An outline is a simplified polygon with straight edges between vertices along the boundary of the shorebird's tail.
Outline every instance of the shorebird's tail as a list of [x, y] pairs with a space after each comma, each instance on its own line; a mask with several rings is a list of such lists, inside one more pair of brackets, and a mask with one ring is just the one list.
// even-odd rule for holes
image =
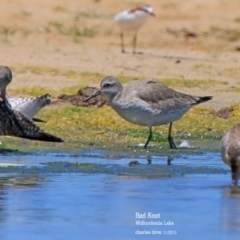
[[20, 131], [20, 134], [15, 136], [17, 136], [23, 138], [34, 140], [42, 141], [55, 142], [63, 142], [63, 140], [62, 139], [51, 134], [45, 132], [36, 125], [26, 116], [20, 112], [16, 112], [15, 110], [16, 117], [15, 119], [16, 128], [17, 126]]
[[199, 104], [210, 100], [214, 97], [210, 96], [205, 96], [203, 97], [198, 97], [197, 102], [196, 100], [196, 104]]
[[39, 118], [34, 117], [31, 119], [35, 122], [39, 122], [46, 123], [46, 121]]

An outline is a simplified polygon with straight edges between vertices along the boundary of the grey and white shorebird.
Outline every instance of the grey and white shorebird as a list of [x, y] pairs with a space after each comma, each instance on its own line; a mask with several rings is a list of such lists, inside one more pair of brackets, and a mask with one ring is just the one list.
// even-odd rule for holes
[[133, 8], [135, 9], [130, 9], [124, 10], [118, 13], [115, 17], [115, 21], [120, 28], [121, 30], [120, 36], [121, 44], [121, 49], [123, 53], [125, 52], [124, 41], [124, 32], [129, 31], [134, 33], [133, 42], [133, 53], [136, 53], [137, 35], [138, 31], [140, 28], [145, 22], [149, 15], [150, 16], [155, 16], [155, 14], [152, 7], [148, 5], [144, 5], [144, 6]]
[[59, 142], [63, 142], [62, 139], [47, 133], [42, 130], [36, 125], [32, 121], [30, 118], [20, 111], [13, 109], [8, 101], [6, 94], [6, 89], [7, 85], [11, 82], [12, 78], [12, 73], [9, 67], [5, 66], [0, 66], [0, 98], [1, 96], [0, 103], [0, 135], [6, 135], [42, 141]]
[[152, 80], [135, 80], [123, 85], [122, 85], [118, 79], [112, 76], [106, 76], [101, 82], [100, 89], [87, 98], [86, 101], [100, 94], [101, 94], [106, 96], [109, 104], [122, 118], [134, 124], [145, 126], [149, 127], [149, 135], [143, 148], [147, 148], [148, 145], [152, 138], [152, 127], [165, 124], [169, 124], [168, 141], [171, 149], [175, 149], [177, 148], [171, 135], [172, 127], [173, 123], [179, 119], [191, 108], [201, 103], [211, 100], [213, 96], [205, 96], [201, 97], [184, 94], [176, 91]]
[[238, 124], [232, 128], [228, 131], [226, 132], [221, 141], [221, 154], [223, 162], [229, 166], [230, 166], [231, 170], [232, 178], [232, 182], [233, 186], [238, 184], [238, 180], [240, 173], [240, 124]]

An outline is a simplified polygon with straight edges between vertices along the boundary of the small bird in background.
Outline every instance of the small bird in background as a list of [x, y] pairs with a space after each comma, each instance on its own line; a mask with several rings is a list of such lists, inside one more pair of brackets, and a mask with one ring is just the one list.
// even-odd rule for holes
[[155, 14], [152, 7], [148, 5], [143, 5], [145, 6], [135, 8], [130, 10], [124, 10], [119, 13], [115, 16], [115, 22], [117, 23], [121, 30], [120, 36], [122, 53], [125, 53], [124, 42], [124, 32], [126, 31], [130, 31], [134, 32], [133, 43], [133, 52], [135, 55], [136, 51], [137, 37], [137, 33], [139, 29], [144, 23], [148, 17], [149, 16], [155, 16]]
[[221, 141], [221, 153], [223, 162], [229, 166], [230, 166], [232, 174], [232, 184], [236, 186], [238, 183], [238, 181], [240, 173], [240, 124], [237, 124], [237, 125], [230, 129], [223, 137]]

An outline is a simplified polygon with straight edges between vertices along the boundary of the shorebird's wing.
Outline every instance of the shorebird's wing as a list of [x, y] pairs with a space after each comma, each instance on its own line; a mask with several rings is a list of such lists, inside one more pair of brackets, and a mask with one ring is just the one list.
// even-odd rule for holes
[[39, 110], [49, 104], [50, 104], [51, 100], [51, 95], [49, 94], [45, 94], [34, 98], [22, 98], [8, 97], [8, 101], [13, 109], [18, 111], [22, 113], [26, 116], [30, 118], [32, 120]]
[[168, 110], [175, 109], [179, 109], [189, 107], [211, 99], [211, 97], [200, 97], [189, 95], [182, 93], [176, 91], [172, 89], [160, 84], [153, 80], [149, 80], [144, 82], [145, 86], [138, 89], [137, 90], [138, 97], [144, 101], [148, 102], [152, 107], [156, 107], [157, 108], [161, 107], [162, 109], [167, 108]]
[[6, 135], [19, 137], [29, 139], [42, 141], [59, 142], [63, 142], [63, 140], [57, 137], [50, 134], [46, 133], [33, 123], [30, 119], [20, 112], [17, 111], [12, 109], [4, 103], [5, 102], [0, 101], [0, 135]]

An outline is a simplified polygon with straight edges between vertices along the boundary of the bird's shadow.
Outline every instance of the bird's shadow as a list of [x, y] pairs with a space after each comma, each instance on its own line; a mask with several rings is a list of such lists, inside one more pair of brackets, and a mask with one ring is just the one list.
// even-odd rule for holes
[[[172, 165], [173, 157], [169, 155], [167, 157], [167, 164], [168, 166]], [[141, 164], [136, 160], [132, 160], [134, 161], [129, 162], [129, 166], [136, 166]], [[148, 165], [152, 164], [152, 156], [148, 155], [146, 159], [147, 161], [147, 165]]]
[[176, 63], [180, 63], [182, 61], [180, 60], [196, 61], [206, 61], [211, 62], [211, 60], [203, 58], [186, 57], [182, 56], [168, 55], [160, 55], [155, 53], [141, 52], [143, 51], [135, 52], [129, 52], [125, 51], [121, 53], [125, 54], [140, 55], [150, 56], [166, 59], [171, 59], [176, 60]]

